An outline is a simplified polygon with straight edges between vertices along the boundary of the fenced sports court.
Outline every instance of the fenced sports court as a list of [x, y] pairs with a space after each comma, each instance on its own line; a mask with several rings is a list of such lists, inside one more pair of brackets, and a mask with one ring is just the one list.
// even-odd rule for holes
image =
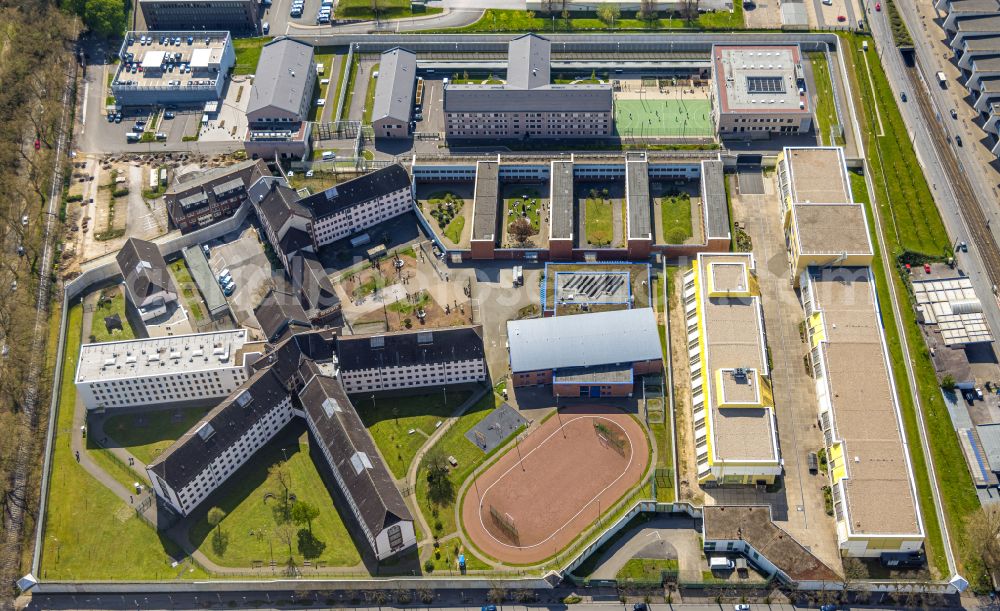
[[552, 416], [529, 434], [525, 435], [467, 488], [462, 505], [463, 526], [472, 542], [486, 554], [503, 562], [521, 564], [541, 561], [561, 551], [640, 480], [649, 462], [649, 452], [644, 430], [635, 419], [615, 408], [572, 407]]
[[618, 136], [624, 138], [677, 137], [714, 137], [715, 130], [711, 115], [711, 106], [707, 87], [692, 86], [691, 81], [675, 81], [671, 79], [644, 78], [640, 80], [619, 81], [614, 91], [615, 128]]

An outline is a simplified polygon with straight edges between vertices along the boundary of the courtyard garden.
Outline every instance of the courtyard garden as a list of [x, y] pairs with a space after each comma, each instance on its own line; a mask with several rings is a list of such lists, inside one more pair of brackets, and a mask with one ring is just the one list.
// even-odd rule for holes
[[675, 192], [666, 194], [657, 200], [660, 212], [660, 218], [662, 225], [662, 235], [664, 243], [671, 244], [682, 244], [689, 238], [693, 237], [691, 196], [687, 193], [679, 193]]
[[435, 221], [445, 237], [457, 246], [461, 242], [462, 234], [465, 224], [465, 218], [461, 213], [464, 206], [464, 199], [449, 191], [432, 194], [427, 201], [425, 212]]
[[614, 240], [614, 200], [609, 198], [609, 188], [591, 188], [587, 194], [585, 201], [585, 236], [588, 243], [593, 246], [611, 246]]

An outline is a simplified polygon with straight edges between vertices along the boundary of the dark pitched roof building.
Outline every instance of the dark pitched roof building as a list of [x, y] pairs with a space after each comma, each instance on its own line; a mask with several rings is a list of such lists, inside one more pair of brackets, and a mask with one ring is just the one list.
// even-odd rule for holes
[[338, 336], [337, 348], [341, 369], [347, 371], [393, 367], [409, 367], [415, 365], [481, 359], [485, 357], [481, 326], [466, 326], [415, 332], [410, 331], [375, 335]]
[[177, 294], [172, 282], [164, 259], [155, 243], [131, 237], [123, 246], [116, 258], [119, 267], [123, 276], [127, 293], [134, 306], [142, 313], [147, 306], [177, 300]]
[[284, 339], [287, 335], [309, 330], [311, 326], [309, 318], [299, 302], [299, 298], [295, 295], [280, 289], [271, 289], [253, 312], [267, 341], [273, 343]]
[[410, 176], [400, 164], [393, 164], [367, 174], [353, 179], [299, 200], [299, 204], [309, 210], [312, 218], [320, 219], [356, 205], [364, 203], [399, 190], [408, 188], [411, 183]]
[[231, 216], [247, 200], [249, 187], [262, 177], [270, 175], [264, 160], [248, 160], [233, 165], [184, 176], [169, 190], [165, 193], [164, 198], [170, 219], [183, 233], [189, 232], [207, 226]]

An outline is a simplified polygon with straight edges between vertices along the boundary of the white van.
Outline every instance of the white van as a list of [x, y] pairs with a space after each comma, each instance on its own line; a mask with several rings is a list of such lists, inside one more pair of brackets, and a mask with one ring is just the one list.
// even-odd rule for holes
[[327, 161], [335, 159], [336, 155], [334, 151], [323, 151], [321, 157], [322, 161]]
[[714, 571], [731, 570], [735, 568], [734, 562], [729, 558], [722, 556], [713, 556], [709, 558], [710, 570]]

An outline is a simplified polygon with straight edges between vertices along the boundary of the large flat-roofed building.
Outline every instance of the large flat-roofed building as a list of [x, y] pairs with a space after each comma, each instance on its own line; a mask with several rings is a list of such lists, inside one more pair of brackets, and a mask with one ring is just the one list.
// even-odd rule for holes
[[481, 326], [468, 326], [420, 331], [408, 331], [373, 335], [343, 336], [338, 339], [337, 349], [344, 387], [350, 394], [373, 391], [482, 382], [486, 380], [487, 372]]
[[805, 269], [811, 266], [862, 266], [871, 264], [874, 250], [869, 235], [866, 215], [863, 205], [855, 203], [842, 149], [838, 147], [786, 147], [778, 156], [777, 166], [780, 203], [788, 257], [793, 283], [797, 283]]
[[416, 69], [417, 65], [416, 53], [397, 47], [382, 53], [379, 65], [379, 77], [376, 83], [371, 118], [375, 138], [405, 138], [409, 136], [409, 124], [414, 102]]
[[244, 143], [247, 153], [252, 156], [271, 157], [275, 156], [298, 158], [304, 157], [309, 152], [311, 123], [307, 120], [316, 79], [316, 65], [314, 59], [314, 49], [311, 45], [289, 38], [278, 38], [268, 43], [262, 48], [246, 112], [248, 128]]
[[79, 396], [88, 409], [111, 409], [124, 407], [202, 402], [227, 396], [248, 379], [250, 366], [263, 350], [263, 345], [248, 341], [247, 330], [241, 330], [182, 335], [158, 338], [87, 344], [82, 347], [74, 382]]
[[725, 184], [724, 163], [719, 159], [701, 161], [700, 187], [703, 215], [703, 221], [706, 249], [713, 252], [722, 252], [729, 249], [732, 239], [729, 212], [729, 203]]
[[634, 155], [633, 158], [626, 158], [625, 171], [625, 188], [627, 239], [627, 251], [630, 259], [641, 259], [649, 257], [654, 240], [652, 213], [652, 200], [650, 195], [649, 174], [649, 167], [644, 155]]
[[111, 91], [118, 105], [126, 106], [183, 105], [199, 105], [220, 99], [229, 72], [235, 62], [235, 51], [228, 31], [189, 32], [179, 31], [127, 32], [119, 52], [120, 61], [111, 82]]
[[712, 113], [718, 133], [723, 137], [764, 138], [772, 134], [789, 135], [808, 132], [812, 125], [813, 110], [805, 90], [805, 78], [801, 64], [801, 51], [797, 45], [772, 46], [748, 45], [715, 45], [711, 51], [714, 76]]
[[266, 165], [262, 160], [246, 160], [233, 165], [190, 174], [182, 175], [164, 195], [164, 200], [170, 220], [183, 234], [208, 226], [231, 216], [247, 201], [250, 186], [261, 177], [270, 175]]
[[941, 25], [948, 32], [954, 32], [960, 20], [976, 17], [995, 15], [1000, 13], [1000, 2], [996, 0], [936, 0], [935, 7], [945, 13], [946, 17]]
[[139, 6], [146, 27], [151, 30], [202, 30], [206, 29], [227, 30], [247, 34], [255, 34], [260, 32], [260, 0], [139, 0]]
[[556, 260], [567, 260], [572, 259], [575, 238], [574, 233], [574, 213], [575, 209], [574, 196], [575, 183], [574, 174], [574, 162], [567, 160], [553, 160], [550, 166], [549, 231], [549, 240], [550, 258]]
[[613, 96], [610, 84], [557, 85], [551, 83], [550, 63], [551, 45], [550, 40], [531, 34], [527, 34], [511, 41], [509, 45], [507, 78], [504, 84], [447, 85], [444, 90], [445, 133], [451, 139], [558, 138], [576, 138], [610, 136], [613, 131]]
[[698, 480], [703, 483], [728, 484], [771, 484], [782, 471], [764, 329], [763, 316], [753, 257], [749, 254], [702, 254], [684, 277], [685, 312], [689, 335], [689, 345], [697, 342], [691, 358], [692, 408]]
[[637, 308], [564, 316], [508, 321], [507, 332], [512, 382], [515, 387], [535, 385], [552, 385], [553, 395], [572, 397], [614, 397], [631, 396], [637, 376], [662, 371], [662, 352], [654, 313], [651, 308]]
[[896, 389], [890, 364], [871, 269], [867, 267], [813, 268], [802, 273], [800, 294], [805, 315], [811, 366], [818, 400], [819, 419], [824, 435], [832, 488], [833, 505], [840, 551], [847, 556], [878, 557], [886, 553], [915, 552], [923, 545], [924, 531]]
[[178, 294], [169, 273], [166, 262], [155, 243], [135, 238], [129, 238], [115, 257], [123, 278], [127, 297], [138, 313], [142, 321], [146, 321], [166, 313], [170, 305], [177, 302]]
[[471, 245], [471, 256], [475, 259], [492, 259], [496, 246], [498, 230], [498, 211], [500, 191], [499, 178], [499, 163], [495, 161], [479, 161], [476, 165], [476, 171], [473, 195], [473, 201]]

